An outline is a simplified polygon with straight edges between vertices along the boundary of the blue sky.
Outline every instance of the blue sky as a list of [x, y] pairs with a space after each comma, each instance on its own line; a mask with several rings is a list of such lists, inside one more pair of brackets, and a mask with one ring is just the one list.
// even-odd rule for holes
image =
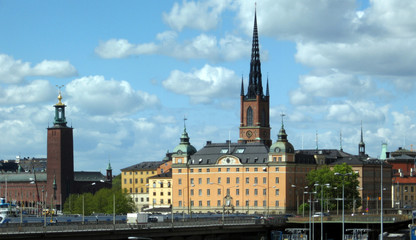
[[[56, 85], [62, 85], [63, 102], [67, 105], [67, 124], [74, 126], [75, 170], [104, 170], [110, 160], [116, 174], [123, 168], [139, 162], [160, 160], [179, 143], [185, 115], [187, 130], [193, 144], [198, 150], [208, 141], [223, 142], [230, 137], [233, 142], [238, 140], [240, 83], [242, 75], [247, 87], [254, 11], [254, 1], [240, 0], [219, 0], [185, 1], [0, 1], [0, 159], [12, 159], [19, 155], [23, 157], [46, 157], [46, 128], [52, 125], [57, 93]], [[257, 10], [263, 79], [270, 82], [272, 140], [276, 141], [282, 112], [286, 113], [285, 124], [289, 139], [296, 149], [316, 148], [316, 133], [319, 148], [339, 148], [341, 131], [343, 150], [357, 154], [362, 120], [367, 153], [376, 158], [380, 154], [382, 142], [387, 142], [390, 152], [402, 147], [410, 149], [416, 140], [414, 116], [416, 61], [416, 40], [415, 1], [378, 0], [374, 1], [336, 0], [297, 0], [257, 0]]]

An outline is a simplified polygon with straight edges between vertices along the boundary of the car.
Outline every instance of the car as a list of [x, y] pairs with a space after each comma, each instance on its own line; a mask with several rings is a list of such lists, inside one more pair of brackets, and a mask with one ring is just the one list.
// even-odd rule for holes
[[315, 212], [313, 216], [314, 217], [320, 217], [323, 216], [321, 217], [329, 216], [329, 213]]

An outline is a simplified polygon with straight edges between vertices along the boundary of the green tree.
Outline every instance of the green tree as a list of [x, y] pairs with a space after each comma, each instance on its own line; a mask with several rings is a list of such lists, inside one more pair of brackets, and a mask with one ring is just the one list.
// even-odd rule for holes
[[113, 206], [114, 204], [113, 199], [115, 199], [115, 210], [116, 214], [125, 214], [134, 211], [135, 208], [133, 200], [126, 194], [119, 190], [102, 188], [94, 194], [89, 193], [77, 194], [71, 194], [67, 199], [64, 204], [64, 212], [74, 214], [82, 214], [82, 206], [84, 205], [84, 215], [90, 215], [94, 213], [100, 213], [113, 214]]
[[[316, 170], [310, 171], [307, 176], [308, 185], [308, 189], [312, 189], [313, 192], [316, 192], [315, 197], [320, 203], [321, 199], [321, 189], [323, 192], [323, 203], [326, 208], [333, 210], [337, 208], [337, 202], [334, 200], [337, 198], [342, 198], [342, 188], [344, 180], [345, 209], [353, 209], [354, 203], [355, 200], [355, 208], [361, 207], [361, 199], [359, 196], [358, 188], [359, 184], [358, 178], [358, 174], [354, 173], [351, 166], [344, 163], [343, 164], [335, 165], [332, 170], [326, 165]], [[347, 174], [351, 174], [343, 177], [342, 175]], [[340, 175], [335, 175], [335, 173], [340, 173]], [[325, 184], [329, 184], [329, 187], [325, 186]]]

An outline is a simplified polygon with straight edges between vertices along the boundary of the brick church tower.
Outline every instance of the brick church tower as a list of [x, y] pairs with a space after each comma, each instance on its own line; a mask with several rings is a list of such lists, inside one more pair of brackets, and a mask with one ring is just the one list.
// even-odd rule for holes
[[270, 147], [273, 141], [270, 138], [270, 132], [271, 130], [269, 122], [269, 90], [268, 81], [267, 79], [266, 92], [265, 96], [263, 93], [261, 66], [259, 48], [257, 24], [256, 14], [255, 12], [252, 46], [251, 60], [250, 64], [249, 83], [246, 95], [245, 95], [243, 80], [241, 86], [241, 94], [240, 99], [241, 103], [241, 107], [239, 135], [239, 143], [256, 142], [260, 142]]
[[45, 197], [46, 203], [50, 205], [59, 206], [63, 204], [73, 188], [74, 174], [73, 145], [73, 128], [66, 125], [65, 110], [66, 105], [61, 102], [62, 98], [61, 93], [59, 90], [58, 102], [55, 106], [55, 113], [54, 124], [52, 127], [48, 127], [47, 132], [47, 187]]

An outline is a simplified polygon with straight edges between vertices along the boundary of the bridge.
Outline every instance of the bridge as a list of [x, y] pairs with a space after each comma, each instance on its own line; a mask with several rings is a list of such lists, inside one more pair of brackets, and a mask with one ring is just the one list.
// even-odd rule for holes
[[[271, 231], [279, 231], [283, 232], [287, 229], [304, 229], [304, 234], [309, 234], [309, 217], [295, 217], [287, 218], [280, 216], [267, 219], [250, 218], [240, 219], [226, 219], [223, 223], [221, 219], [189, 219], [190, 221], [181, 221], [139, 224], [129, 224], [119, 221], [114, 224], [107, 222], [66, 223], [66, 222], [52, 224], [45, 226], [41, 223], [29, 223], [23, 224], [15, 223], [0, 227], [0, 239], [72, 239], [83, 240], [106, 239], [110, 240], [123, 239], [155, 239], [159, 240], [204, 239], [271, 239]], [[380, 217], [376, 215], [366, 216], [345, 216], [345, 229], [369, 229], [373, 230], [369, 233], [370, 239], [377, 239], [380, 227]], [[341, 216], [331, 216], [327, 217], [323, 217], [324, 238], [340, 239], [342, 221]], [[386, 231], [393, 232], [398, 229], [406, 228], [411, 220], [409, 216], [405, 215], [388, 215], [383, 217], [384, 229]], [[315, 238], [320, 238], [320, 217], [315, 217], [312, 226]]]

